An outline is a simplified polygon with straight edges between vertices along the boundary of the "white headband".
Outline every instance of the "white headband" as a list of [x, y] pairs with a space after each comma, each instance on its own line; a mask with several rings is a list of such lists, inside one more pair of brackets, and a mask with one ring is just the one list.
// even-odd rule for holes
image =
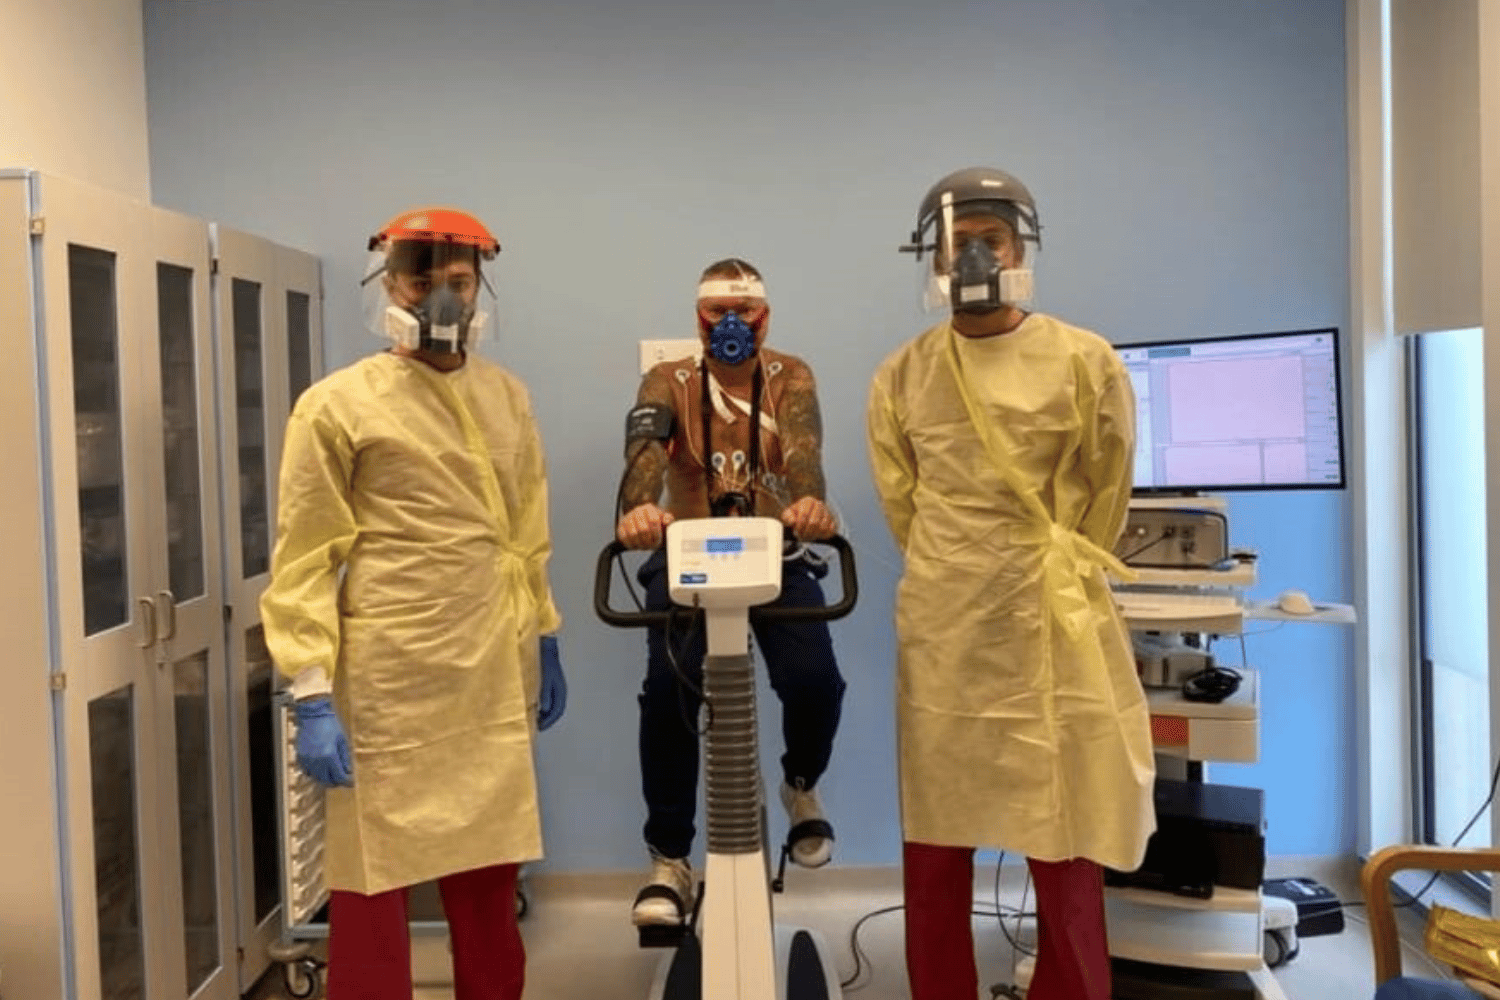
[[700, 282], [697, 295], [698, 299], [717, 297], [736, 297], [765, 298], [764, 286], [761, 280], [751, 277], [729, 279], [711, 279]]

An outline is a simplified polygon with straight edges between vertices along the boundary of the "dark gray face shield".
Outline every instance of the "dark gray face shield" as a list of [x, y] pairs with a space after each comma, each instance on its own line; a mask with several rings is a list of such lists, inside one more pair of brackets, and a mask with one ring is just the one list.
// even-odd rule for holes
[[[1032, 298], [1034, 259], [1041, 244], [1038, 214], [1030, 192], [1013, 176], [991, 168], [976, 167], [963, 169], [943, 178], [928, 191], [919, 207], [917, 223], [910, 242], [899, 249], [914, 253], [919, 260], [931, 254], [931, 265], [923, 271], [923, 304], [928, 310], [979, 313], [990, 312], [1004, 305], [1021, 305]], [[988, 216], [1007, 231], [1008, 240], [1014, 244], [1008, 262], [999, 259], [1000, 242], [988, 234], [985, 239], [965, 239], [954, 232], [956, 220]]]

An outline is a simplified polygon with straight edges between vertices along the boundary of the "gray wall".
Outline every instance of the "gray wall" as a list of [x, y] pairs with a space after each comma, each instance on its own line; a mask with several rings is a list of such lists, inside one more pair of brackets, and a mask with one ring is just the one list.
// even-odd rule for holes
[[[361, 329], [357, 289], [368, 233], [405, 206], [452, 202], [488, 220], [506, 248], [495, 271], [505, 326], [487, 350], [530, 383], [549, 454], [557, 551], [553, 571], [572, 690], [567, 718], [540, 742], [550, 866], [568, 870], [632, 868], [642, 862], [634, 722], [644, 639], [600, 625], [589, 608], [593, 558], [610, 536], [623, 411], [635, 392], [637, 339], [692, 336], [694, 276], [708, 259], [737, 253], [763, 267], [774, 306], [773, 342], [808, 358], [820, 378], [830, 489], [862, 558], [863, 606], [835, 631], [850, 694], [825, 794], [847, 864], [892, 864], [899, 858], [892, 714], [892, 594], [899, 567], [869, 486], [861, 422], [868, 379], [882, 356], [923, 327], [915, 264], [897, 254], [925, 188], [950, 169], [981, 162], [1016, 172], [1037, 194], [1046, 231], [1037, 305], [1121, 342], [1345, 324], [1348, 307], [1344, 0], [987, 0], [775, 2], [726, 9], [675, 1], [527, 3], [147, 1], [145, 10], [153, 185], [157, 202], [306, 248], [326, 260], [328, 363], [340, 366], [381, 346]], [[1263, 762], [1214, 775], [1267, 789], [1272, 852], [1333, 854], [1353, 846], [1351, 647], [1347, 629], [1290, 626], [1247, 639], [1250, 657], [1266, 668]], [[1245, 494], [1232, 499], [1232, 541], [1262, 551], [1262, 596], [1295, 584], [1328, 601], [1350, 599], [1345, 494]], [[767, 763], [778, 753], [775, 704], [763, 687]]]

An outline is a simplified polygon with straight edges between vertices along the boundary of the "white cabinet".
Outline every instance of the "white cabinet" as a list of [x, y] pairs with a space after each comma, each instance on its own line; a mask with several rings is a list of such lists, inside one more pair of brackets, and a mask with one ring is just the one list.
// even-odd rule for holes
[[[214, 277], [210, 225], [70, 180], [25, 171], [0, 171], [0, 326], [9, 355], [0, 372], [0, 497], [5, 513], [0, 579], [9, 604], [6, 683], [0, 698], [0, 851], [0, 963], [8, 996], [89, 1000], [229, 1000], [240, 995], [251, 953], [243, 874], [258, 829], [250, 789], [249, 659], [226, 626], [226, 610], [237, 616], [256, 584], [243, 556], [268, 550], [276, 448], [292, 394], [320, 369], [321, 304], [315, 259], [280, 250], [275, 276], [260, 283], [260, 395], [252, 405], [248, 378], [227, 377], [246, 391], [223, 399], [224, 371], [249, 353], [224, 317], [225, 271]], [[260, 437], [232, 430], [237, 408], [260, 408]], [[248, 456], [258, 447], [259, 487], [220, 481], [226, 467], [256, 475]], [[241, 504], [266, 509], [258, 526], [239, 513]], [[275, 847], [274, 785], [264, 819]], [[271, 730], [269, 702], [263, 717], [267, 757]]]
[[220, 446], [224, 458], [225, 614], [230, 667], [229, 690], [234, 772], [237, 918], [243, 955], [240, 987], [245, 989], [269, 967], [267, 947], [281, 935], [281, 850], [272, 698], [278, 685], [261, 626], [258, 600], [267, 583], [274, 540], [276, 482], [286, 421], [296, 397], [322, 372], [322, 300], [320, 268], [317, 258], [217, 224], [212, 232], [215, 258], [214, 298], [218, 319]]
[[[4, 469], [21, 521], [6, 531], [36, 531], [41, 558], [0, 562], [8, 594], [40, 596], [40, 613], [12, 621], [23, 649], [46, 648], [45, 656], [12, 662], [6, 699], [0, 700], [0, 731], [26, 744], [6, 764], [47, 775], [49, 788], [33, 780], [24, 801], [7, 801], [3, 838], [24, 842], [25, 850], [6, 850], [14, 882], [33, 882], [24, 897], [46, 926], [17, 953], [3, 941], [7, 991], [19, 996], [227, 998], [237, 995], [230, 874], [226, 671], [224, 658], [207, 225], [78, 183], [24, 172], [0, 177], [0, 234], [6, 341], [31, 363], [5, 366], [4, 395], [16, 421], [6, 431], [36, 441], [36, 464]], [[49, 880], [57, 902], [48, 906], [36, 889]]]

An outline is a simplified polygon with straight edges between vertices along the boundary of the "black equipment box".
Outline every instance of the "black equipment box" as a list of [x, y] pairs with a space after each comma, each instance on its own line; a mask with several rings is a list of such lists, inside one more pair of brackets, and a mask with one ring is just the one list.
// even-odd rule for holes
[[1307, 877], [1267, 880], [1262, 887], [1265, 894], [1290, 900], [1297, 906], [1298, 920], [1295, 930], [1299, 938], [1338, 933], [1342, 932], [1345, 926], [1343, 905], [1334, 892], [1316, 881]]
[[1190, 969], [1112, 958], [1112, 1000], [1257, 1000], [1257, 992], [1251, 979], [1245, 972]]
[[1155, 889], [1200, 898], [1211, 898], [1214, 886], [1255, 890], [1261, 888], [1265, 865], [1263, 791], [1227, 785], [1158, 778], [1155, 785], [1156, 831], [1150, 838], [1142, 866], [1134, 872], [1105, 871], [1105, 884]]

